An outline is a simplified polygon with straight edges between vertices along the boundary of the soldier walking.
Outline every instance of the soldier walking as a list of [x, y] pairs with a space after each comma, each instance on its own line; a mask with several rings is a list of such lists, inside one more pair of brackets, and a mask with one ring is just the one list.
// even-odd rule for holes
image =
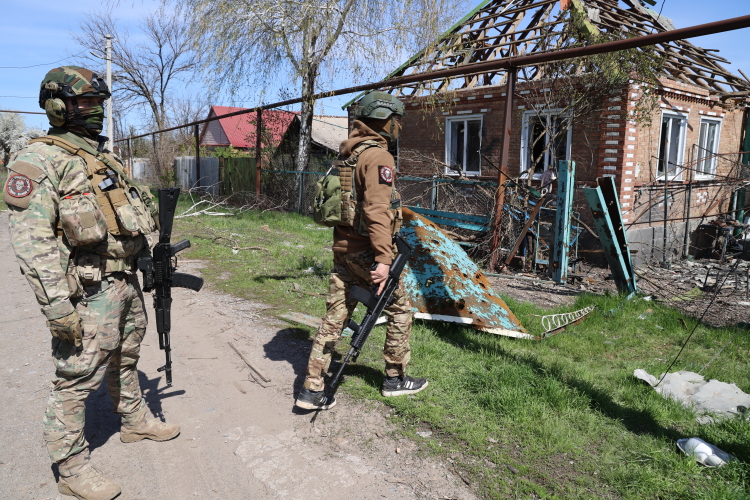
[[[396, 97], [384, 92], [369, 92], [360, 102], [349, 138], [341, 143], [339, 158], [354, 166], [354, 191], [356, 195], [352, 221], [335, 226], [333, 238], [334, 267], [330, 277], [325, 316], [315, 336], [307, 368], [306, 379], [295, 403], [301, 409], [326, 410], [337, 404], [333, 397], [325, 394], [324, 377], [328, 370], [334, 348], [356, 305], [356, 301], [347, 301], [352, 286], [357, 285], [368, 290], [372, 284], [379, 284], [379, 294], [385, 285], [394, 255], [392, 236], [401, 228], [400, 201], [394, 187], [395, 160], [388, 150], [389, 141], [394, 144], [401, 129], [400, 119], [404, 114], [404, 105]], [[410, 358], [409, 340], [412, 321], [411, 305], [401, 284], [393, 295], [393, 303], [385, 309], [388, 325], [383, 355], [385, 362], [385, 376], [381, 391], [382, 396], [395, 396], [417, 393], [428, 386], [427, 379], [410, 377], [404, 374]], [[342, 187], [346, 180], [342, 175]]]
[[105, 100], [111, 95], [104, 80], [90, 70], [73, 66], [64, 66], [49, 71], [41, 84], [39, 102], [52, 124], [47, 136], [34, 139], [14, 156], [7, 167], [9, 171], [2, 198], [9, 207], [11, 242], [22, 272], [34, 292], [52, 334], [51, 349], [56, 371], [43, 422], [44, 438], [52, 461], [59, 467], [58, 491], [82, 500], [108, 500], [120, 495], [121, 489], [91, 465], [88, 444], [84, 435], [85, 399], [105, 381], [116, 412], [122, 416], [121, 440], [128, 443], [148, 439], [165, 442], [181, 433], [178, 425], [164, 423], [152, 416], [142, 396], [137, 373], [140, 346], [146, 331], [147, 321], [142, 292], [135, 272], [137, 258], [150, 252], [147, 236], [157, 230], [157, 209], [147, 188], [136, 185], [125, 174], [120, 160], [103, 148], [108, 138], [99, 135], [103, 125]]

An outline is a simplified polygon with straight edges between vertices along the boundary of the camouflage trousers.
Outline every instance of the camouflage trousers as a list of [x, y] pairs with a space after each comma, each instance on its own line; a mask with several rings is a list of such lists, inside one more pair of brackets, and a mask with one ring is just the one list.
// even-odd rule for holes
[[[334, 267], [330, 277], [325, 315], [313, 341], [312, 351], [309, 359], [304, 387], [313, 391], [324, 390], [324, 377], [329, 368], [333, 351], [340, 338], [345, 325], [351, 317], [357, 302], [347, 300], [352, 286], [357, 285], [368, 290], [371, 285], [370, 270], [374, 260], [374, 252], [370, 250], [359, 253], [334, 253]], [[385, 344], [383, 350], [387, 376], [398, 376], [403, 374], [410, 359], [409, 339], [411, 331], [412, 317], [411, 306], [402, 285], [394, 293], [394, 302], [384, 310], [388, 321]]]
[[148, 409], [142, 397], [136, 367], [139, 357], [140, 345], [146, 332], [147, 320], [142, 293], [136, 276], [123, 273], [115, 273], [93, 286], [84, 288], [84, 296], [73, 303], [82, 320], [83, 330], [83, 351], [77, 352], [73, 344], [52, 338], [52, 350], [56, 371], [43, 422], [45, 441], [52, 461], [58, 463], [60, 475], [76, 474], [79, 469], [88, 463], [89, 454], [88, 445], [84, 435], [85, 413], [85, 401], [88, 395], [99, 388], [106, 376], [108, 391], [113, 403], [115, 412], [122, 415], [124, 424], [135, 424], [143, 419]]

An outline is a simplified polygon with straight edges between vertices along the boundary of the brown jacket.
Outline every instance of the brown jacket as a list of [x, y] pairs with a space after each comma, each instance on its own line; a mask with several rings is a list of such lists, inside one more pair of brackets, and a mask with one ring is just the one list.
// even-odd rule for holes
[[354, 178], [357, 198], [366, 220], [369, 234], [365, 236], [359, 234], [357, 227], [338, 226], [334, 228], [333, 252], [355, 253], [373, 249], [375, 253], [375, 262], [391, 265], [392, 259], [391, 218], [387, 210], [390, 206], [393, 182], [395, 175], [395, 162], [393, 156], [387, 152], [387, 140], [360, 121], [355, 119], [348, 139], [343, 141], [340, 146], [340, 154], [343, 159], [349, 157], [357, 145], [367, 140], [379, 141], [383, 147], [371, 147], [362, 152], [357, 161]]

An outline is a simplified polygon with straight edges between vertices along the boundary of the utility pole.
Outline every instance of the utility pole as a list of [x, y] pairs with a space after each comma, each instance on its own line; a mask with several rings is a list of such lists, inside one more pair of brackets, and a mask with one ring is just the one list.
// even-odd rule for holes
[[[108, 89], [112, 92], [112, 35], [110, 34], [105, 34], [106, 44], [106, 78]], [[107, 148], [112, 152], [113, 146], [113, 130], [114, 114], [113, 97], [111, 96], [109, 100], [107, 123], [107, 133], [108, 139]]]
[[[112, 71], [111, 67], [112, 57], [112, 34], [105, 34], [104, 36], [106, 41], [105, 50], [105, 55], [93, 51], [89, 51], [93, 56], [106, 61], [106, 82], [109, 90], [112, 91]], [[112, 95], [109, 99], [107, 114], [107, 134], [108, 140], [106, 148], [112, 151], [113, 145], [113, 131], [114, 113], [113, 98]]]

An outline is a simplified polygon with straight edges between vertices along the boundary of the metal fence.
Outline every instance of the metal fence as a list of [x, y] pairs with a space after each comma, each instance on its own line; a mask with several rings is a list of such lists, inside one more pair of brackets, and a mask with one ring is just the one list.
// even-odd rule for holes
[[182, 190], [186, 191], [199, 186], [208, 193], [215, 195], [219, 195], [219, 158], [207, 157], [202, 157], [200, 163], [200, 171], [201, 179], [197, 178], [196, 160], [194, 156], [174, 157], [174, 172], [177, 180], [177, 184]]

